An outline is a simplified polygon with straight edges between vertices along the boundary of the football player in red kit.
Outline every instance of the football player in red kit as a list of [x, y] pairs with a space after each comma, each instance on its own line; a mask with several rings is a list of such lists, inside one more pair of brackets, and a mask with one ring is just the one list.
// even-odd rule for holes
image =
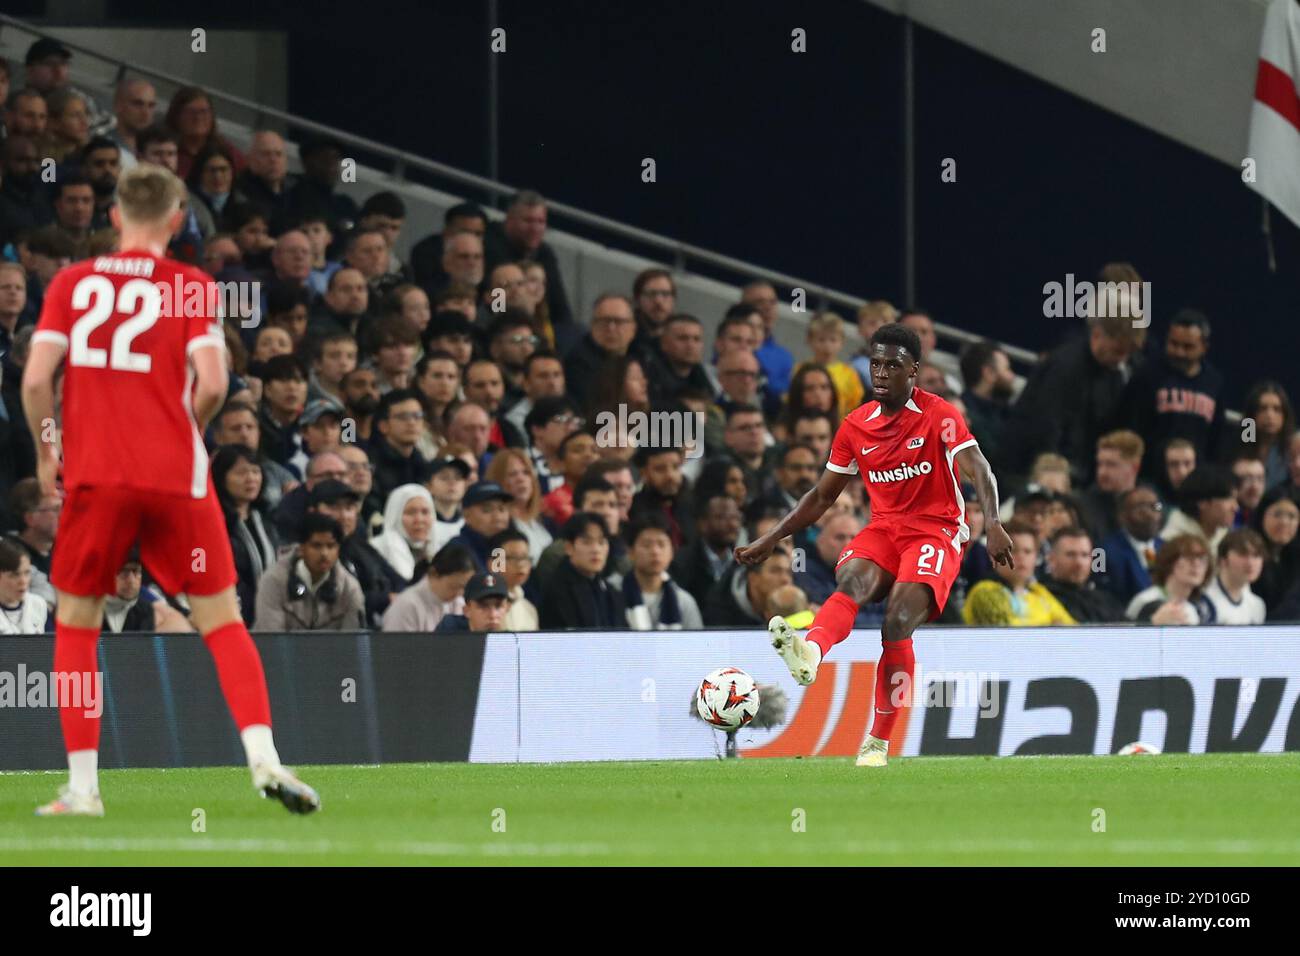
[[[256, 789], [302, 814], [319, 808], [319, 796], [281, 765], [271, 734], [269, 701], [260, 657], [238, 612], [231, 547], [211, 482], [202, 430], [224, 402], [228, 377], [217, 285], [202, 271], [164, 257], [168, 242], [182, 222], [185, 187], [169, 170], [143, 164], [122, 175], [111, 216], [121, 235], [121, 252], [77, 262], [56, 274], [47, 291], [22, 381], [23, 404], [38, 450], [37, 476], [46, 495], [57, 495], [61, 445], [65, 499], [50, 573], [57, 597], [54, 669], [68, 687], [91, 683], [97, 670], [96, 645], [103, 622], [105, 595], [113, 592], [117, 570], [138, 541], [143, 564], [168, 593], [188, 595], [193, 620], [214, 659], [222, 691], [240, 733]], [[100, 717], [60, 694], [59, 713], [70, 769], [69, 784], [37, 814], [103, 816], [97, 778]], [[55, 378], [63, 370], [61, 435], [55, 432]]]
[[861, 605], [887, 599], [882, 632], [883, 652], [876, 672], [874, 721], [856, 762], [861, 766], [884, 766], [898, 707], [910, 698], [914, 664], [912, 636], [917, 626], [939, 616], [960, 569], [963, 543], [970, 537], [965, 521], [961, 474], [973, 483], [986, 516], [987, 548], [993, 560], [1011, 566], [1012, 543], [997, 518], [999, 506], [995, 477], [959, 412], [940, 397], [914, 387], [922, 348], [917, 334], [903, 326], [892, 324], [879, 328], [871, 339], [869, 357], [873, 387], [872, 400], [851, 412], [839, 426], [822, 479], [774, 528], [734, 554], [740, 564], [754, 565], [766, 560], [780, 540], [813, 524], [837, 500], [852, 475], [861, 476], [870, 499], [871, 521], [837, 558], [836, 590], [820, 608], [805, 638], [778, 615], [768, 622], [774, 645], [799, 683], [812, 684], [825, 653], [848, 636]]

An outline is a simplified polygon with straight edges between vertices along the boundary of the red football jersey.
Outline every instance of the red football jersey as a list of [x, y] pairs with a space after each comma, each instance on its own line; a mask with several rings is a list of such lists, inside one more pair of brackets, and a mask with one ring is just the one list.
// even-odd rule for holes
[[192, 412], [191, 397], [194, 375], [189, 355], [202, 346], [225, 348], [217, 284], [200, 269], [145, 252], [137, 251], [94, 257], [62, 269], [49, 284], [33, 341], [48, 341], [65, 346], [62, 409], [64, 487], [117, 486], [203, 499], [207, 491], [209, 458]]
[[941, 397], [914, 387], [910, 399], [896, 415], [886, 416], [880, 402], [873, 400], [852, 411], [842, 422], [833, 442], [826, 468], [841, 474], [861, 475], [870, 499], [872, 520], [896, 518], [927, 518], [952, 524], [959, 530], [958, 543], [968, 540], [969, 530], [964, 521], [965, 508], [955, 454], [976, 443], [960, 413]]

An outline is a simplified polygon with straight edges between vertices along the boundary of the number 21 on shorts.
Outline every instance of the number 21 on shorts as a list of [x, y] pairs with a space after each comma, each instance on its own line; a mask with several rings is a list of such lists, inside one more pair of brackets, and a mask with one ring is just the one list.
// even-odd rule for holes
[[916, 565], [918, 574], [929, 574], [937, 576], [941, 575], [946, 552], [942, 545], [938, 547], [932, 544], [927, 543], [920, 546]]

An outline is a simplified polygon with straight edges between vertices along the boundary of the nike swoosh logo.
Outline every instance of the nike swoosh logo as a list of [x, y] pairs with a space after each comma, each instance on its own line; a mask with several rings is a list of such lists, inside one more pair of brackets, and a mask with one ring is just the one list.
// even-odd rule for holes
[[880, 446], [878, 445], [867, 448], [861, 448], [861, 454], [865, 456]]

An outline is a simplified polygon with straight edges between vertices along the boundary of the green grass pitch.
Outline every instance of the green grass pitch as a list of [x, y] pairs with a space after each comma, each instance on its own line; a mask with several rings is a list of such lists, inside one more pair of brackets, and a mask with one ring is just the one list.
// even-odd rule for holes
[[1170, 755], [1155, 757], [896, 758], [885, 770], [858, 770], [848, 758], [534, 765], [425, 764], [305, 767], [299, 773], [322, 793], [323, 810], [300, 819], [252, 793], [246, 771], [238, 768], [108, 771], [100, 775], [108, 815], [102, 819], [37, 819], [32, 808], [55, 795], [62, 773], [0, 773], [0, 863], [15, 865], [212, 865], [459, 864], [708, 865], [712, 864], [875, 865], [1295, 865], [1300, 862], [1300, 816], [1294, 812], [1300, 753], [1276, 755]]

